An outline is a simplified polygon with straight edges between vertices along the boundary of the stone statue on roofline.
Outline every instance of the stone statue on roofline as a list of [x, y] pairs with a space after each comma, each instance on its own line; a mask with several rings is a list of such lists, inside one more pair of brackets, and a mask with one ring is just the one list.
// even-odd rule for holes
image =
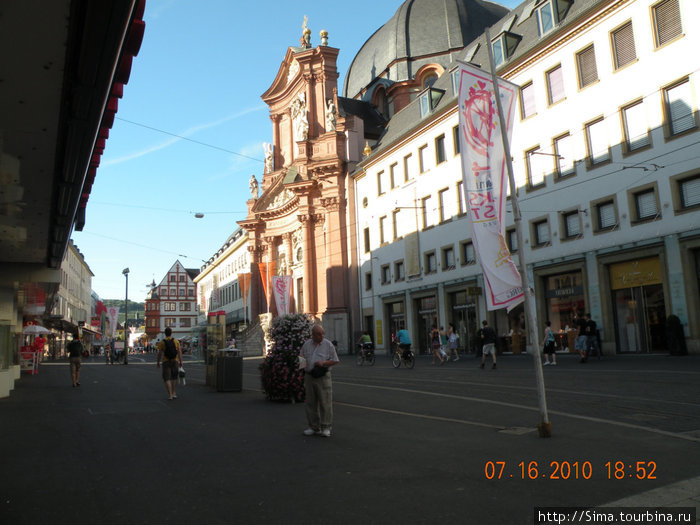
[[264, 142], [263, 147], [265, 155], [264, 172], [267, 173], [274, 171], [273, 150], [273, 145], [268, 143]]
[[327, 100], [327, 103], [325, 116], [326, 132], [331, 132], [336, 130], [336, 108], [332, 98]]
[[249, 180], [249, 187], [251, 194], [251, 198], [254, 199], [258, 199], [259, 188], [257, 180], [254, 174], [251, 174], [251, 176]]
[[302, 36], [300, 39], [300, 46], [305, 49], [311, 49], [310, 35], [311, 37], [311, 30], [307, 26], [308, 17], [304, 14], [304, 19], [302, 27]]

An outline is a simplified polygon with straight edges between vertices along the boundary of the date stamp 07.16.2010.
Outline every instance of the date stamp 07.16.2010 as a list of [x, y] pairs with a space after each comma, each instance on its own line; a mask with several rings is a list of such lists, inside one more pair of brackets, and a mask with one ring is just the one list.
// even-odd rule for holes
[[489, 480], [504, 480], [509, 479], [532, 480], [544, 479], [555, 480], [580, 480], [597, 479], [620, 480], [626, 479], [657, 480], [657, 465], [656, 461], [642, 460], [627, 461], [617, 460], [608, 460], [599, 464], [591, 461], [549, 461], [544, 463], [533, 460], [529, 461], [511, 462], [496, 460], [485, 461], [484, 470], [484, 477]]

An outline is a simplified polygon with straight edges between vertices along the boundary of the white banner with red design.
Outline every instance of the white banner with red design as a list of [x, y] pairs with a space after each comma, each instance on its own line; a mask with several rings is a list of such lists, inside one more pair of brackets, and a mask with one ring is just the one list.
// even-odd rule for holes
[[[505, 223], [506, 191], [508, 179], [505, 156], [493, 84], [490, 73], [465, 63], [460, 63], [459, 115], [460, 141], [465, 197], [468, 204], [474, 250], [482, 267], [486, 286], [487, 310], [512, 308], [524, 300], [521, 277], [513, 261], [505, 240]], [[498, 83], [508, 139], [510, 139], [518, 93], [518, 86], [499, 78]]]
[[290, 313], [290, 308], [292, 285], [292, 276], [272, 276], [272, 287], [278, 314], [280, 316], [286, 315]]
[[116, 306], [117, 307], [107, 307], [107, 314], [110, 325], [110, 337], [114, 337], [115, 332], [117, 328], [118, 318], [120, 307]]

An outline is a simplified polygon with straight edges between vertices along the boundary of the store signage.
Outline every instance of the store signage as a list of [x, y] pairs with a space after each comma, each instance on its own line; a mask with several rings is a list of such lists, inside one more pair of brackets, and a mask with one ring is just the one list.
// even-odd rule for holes
[[663, 283], [661, 267], [658, 257], [654, 257], [622, 263], [613, 264], [609, 266], [610, 271], [611, 289], [615, 290]]

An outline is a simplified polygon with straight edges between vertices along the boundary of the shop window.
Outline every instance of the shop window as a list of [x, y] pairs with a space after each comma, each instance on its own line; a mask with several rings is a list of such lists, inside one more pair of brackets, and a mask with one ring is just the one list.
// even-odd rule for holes
[[529, 82], [520, 88], [520, 103], [521, 119], [523, 120], [536, 114], [535, 95], [533, 83]]
[[627, 153], [632, 152], [646, 147], [651, 144], [649, 129], [647, 124], [646, 109], [644, 105], [644, 100], [642, 99], [621, 109], [621, 118], [623, 125], [624, 141], [624, 146]]
[[659, 48], [678, 37], [682, 35], [682, 28], [679, 0], [663, 0], [652, 7], [652, 13], [655, 37], [655, 46]]
[[665, 121], [665, 132], [667, 137], [678, 135], [698, 127], [697, 119], [693, 107], [691, 86], [688, 77], [672, 85], [663, 89]]
[[568, 133], [554, 139], [554, 149], [556, 162], [557, 178], [560, 179], [575, 174], [575, 168], [573, 144], [573, 138]]
[[606, 127], [605, 129], [606, 122], [602, 116], [600, 118], [585, 125], [585, 132], [587, 152], [587, 162], [589, 167], [596, 167], [599, 165], [610, 161], [611, 157]]
[[394, 263], [394, 271], [395, 281], [402, 281], [405, 279], [405, 275], [404, 262], [402, 261], [398, 261]]
[[613, 56], [613, 60], [615, 71], [637, 60], [633, 29], [632, 22], [630, 21], [617, 29], [611, 32], [611, 41]]
[[580, 90], [598, 81], [598, 77], [595, 54], [595, 49], [593, 43], [590, 46], [576, 54], [576, 58], [578, 77], [578, 83]]
[[391, 278], [390, 267], [387, 263], [387, 265], [382, 265], [381, 268], [381, 284], [384, 285], [392, 283], [391, 282]]
[[435, 251], [425, 253], [424, 257], [425, 273], [428, 274], [435, 273], [437, 270], [437, 266], [436, 255]]
[[443, 270], [450, 270], [455, 268], [455, 260], [454, 247], [450, 246], [442, 249], [442, 266]]
[[560, 64], [546, 73], [546, 77], [548, 93], [548, 101], [549, 105], [553, 105], [559, 102], [565, 98], [562, 68]]

